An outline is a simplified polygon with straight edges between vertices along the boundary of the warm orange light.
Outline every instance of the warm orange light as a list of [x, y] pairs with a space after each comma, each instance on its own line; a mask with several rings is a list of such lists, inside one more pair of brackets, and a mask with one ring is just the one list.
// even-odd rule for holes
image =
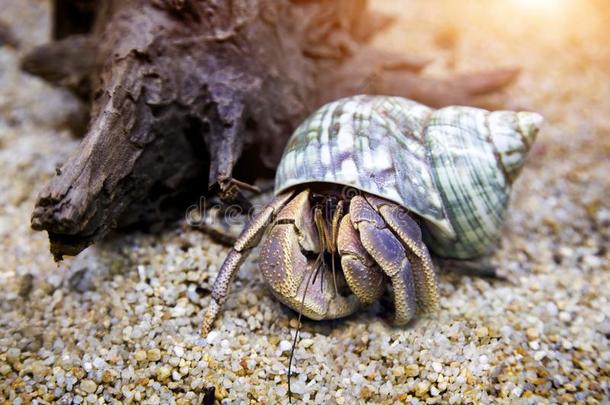
[[533, 9], [541, 11], [557, 9], [558, 8], [564, 6], [567, 1], [565, 0], [512, 0], [521, 7], [526, 8]]

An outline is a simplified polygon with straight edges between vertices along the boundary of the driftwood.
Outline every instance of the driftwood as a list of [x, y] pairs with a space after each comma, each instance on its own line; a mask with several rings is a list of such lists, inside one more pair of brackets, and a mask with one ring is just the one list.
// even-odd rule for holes
[[435, 106], [472, 103], [472, 96], [498, 89], [516, 77], [514, 68], [440, 80], [419, 77], [418, 73], [429, 61], [372, 48], [368, 43], [372, 36], [390, 23], [390, 19], [366, 9], [366, 0], [111, 0], [55, 0], [55, 41], [33, 50], [22, 62], [23, 69], [57, 84], [71, 88], [91, 104], [89, 128], [79, 148], [41, 192], [32, 216], [32, 228], [49, 232], [52, 253], [57, 257], [76, 254], [113, 228], [158, 220], [167, 215], [177, 218], [170, 208], [210, 189], [226, 201], [244, 201], [240, 191], [256, 178], [272, 176], [287, 138], [299, 121], [325, 101], [357, 93], [393, 94], [414, 98]]

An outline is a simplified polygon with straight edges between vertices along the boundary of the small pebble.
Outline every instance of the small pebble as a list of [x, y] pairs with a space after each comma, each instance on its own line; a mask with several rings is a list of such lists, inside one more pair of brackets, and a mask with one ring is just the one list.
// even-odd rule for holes
[[97, 384], [94, 381], [90, 380], [83, 380], [80, 385], [80, 388], [84, 391], [89, 394], [91, 394], [95, 392], [97, 388]]
[[155, 348], [147, 351], [147, 359], [152, 362], [159, 361], [161, 358], [161, 352], [159, 349]]
[[156, 370], [156, 374], [159, 380], [163, 380], [167, 379], [171, 375], [172, 371], [169, 366], [161, 366]]
[[479, 338], [483, 338], [488, 336], [489, 335], [489, 331], [487, 327], [483, 326], [476, 329], [476, 336]]
[[6, 358], [9, 363], [13, 364], [19, 361], [20, 355], [21, 353], [19, 349], [12, 347], [11, 349], [10, 347], [6, 353]]
[[0, 365], [0, 374], [5, 376], [9, 374], [12, 370], [12, 368], [7, 364], [4, 364]]
[[537, 329], [535, 328], [529, 328], [527, 329], [526, 330], [526, 335], [529, 340], [535, 340], [539, 338], [539, 333]]
[[302, 339], [299, 344], [301, 346], [305, 348], [309, 348], [310, 347], [314, 344], [314, 340], [312, 339], [306, 338], [308, 339]]
[[406, 366], [405, 367], [405, 375], [408, 377], [415, 377], [419, 375], [420, 369], [419, 371], [419, 366], [416, 364], [410, 364]]
[[32, 363], [31, 368], [32, 373], [36, 376], [42, 377], [48, 375], [50, 369], [46, 366], [40, 361], [36, 361]]
[[288, 352], [290, 351], [292, 347], [292, 343], [286, 340], [282, 340], [279, 345], [279, 349], [281, 353]]
[[423, 381], [418, 382], [415, 387], [415, 392], [418, 397], [422, 397], [426, 394], [428, 393], [430, 386], [430, 382], [426, 380], [421, 380]]
[[179, 357], [184, 357], [185, 353], [183, 348], [180, 346], [175, 346], [174, 349], [174, 353]]
[[219, 334], [217, 331], [213, 330], [211, 331], [210, 331], [206, 337], [207, 342], [211, 344], [214, 344], [219, 338]]
[[522, 394], [523, 390], [521, 387], [515, 387], [511, 392], [511, 396], [513, 397], [520, 398]]
[[[141, 362], [145, 361], [149, 357], [146, 351], [142, 350], [139, 350], [135, 352], [134, 357], [136, 361]], [[154, 360], [150, 359], [152, 360], [150, 361], [156, 361]]]

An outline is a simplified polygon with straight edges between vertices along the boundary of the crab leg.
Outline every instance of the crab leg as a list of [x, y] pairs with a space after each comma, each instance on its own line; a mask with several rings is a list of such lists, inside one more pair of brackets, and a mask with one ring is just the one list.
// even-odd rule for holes
[[337, 240], [338, 250], [341, 257], [341, 264], [346, 281], [350, 289], [358, 298], [363, 304], [368, 305], [376, 301], [380, 298], [384, 291], [383, 274], [374, 261], [362, 245], [358, 234], [351, 222], [349, 215], [345, 215], [340, 222]]
[[417, 296], [418, 309], [423, 312], [428, 313], [436, 311], [439, 305], [439, 295], [437, 287], [438, 283], [432, 260], [427, 248], [422, 239], [421, 229], [417, 223], [412, 219], [407, 210], [395, 204], [383, 199], [369, 195], [365, 198], [380, 214], [388, 226], [398, 237], [407, 248], [407, 255], [411, 264]]
[[293, 194], [291, 191], [280, 195], [273, 199], [269, 205], [253, 219], [251, 223], [244, 229], [236, 241], [232, 249], [222, 265], [217, 276], [212, 289], [212, 299], [203, 320], [203, 324], [201, 330], [202, 335], [207, 335], [214, 321], [217, 317], [220, 311], [222, 305], [225, 301], [232, 280], [252, 249], [258, 245], [266, 229], [276, 213], [289, 201]]
[[392, 231], [386, 227], [383, 219], [363, 197], [356, 196], [351, 199], [350, 210], [350, 217], [353, 225], [359, 232], [362, 244], [366, 250], [379, 265], [386, 275], [390, 278], [394, 292], [395, 314], [394, 322], [398, 325], [406, 324], [412, 319], [416, 311], [416, 301], [413, 274], [404, 246], [396, 237]]

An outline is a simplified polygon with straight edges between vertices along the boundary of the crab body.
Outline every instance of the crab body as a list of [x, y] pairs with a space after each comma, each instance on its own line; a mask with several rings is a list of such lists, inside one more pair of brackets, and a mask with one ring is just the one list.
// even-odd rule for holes
[[543, 119], [536, 113], [503, 111], [492, 112], [470, 107], [448, 107], [438, 110], [398, 97], [355, 96], [327, 104], [314, 113], [297, 128], [288, 143], [276, 174], [276, 197], [242, 234], [221, 269], [213, 290], [213, 301], [204, 322], [204, 332], [209, 329], [225, 298], [230, 281], [250, 250], [263, 239], [259, 268], [275, 295], [287, 305], [312, 319], [328, 319], [346, 316], [381, 297], [387, 280], [391, 284], [395, 303], [395, 323], [405, 324], [418, 312], [433, 311], [438, 305], [437, 281], [428, 249], [440, 256], [463, 259], [477, 257], [490, 251], [498, 239], [512, 186]]

